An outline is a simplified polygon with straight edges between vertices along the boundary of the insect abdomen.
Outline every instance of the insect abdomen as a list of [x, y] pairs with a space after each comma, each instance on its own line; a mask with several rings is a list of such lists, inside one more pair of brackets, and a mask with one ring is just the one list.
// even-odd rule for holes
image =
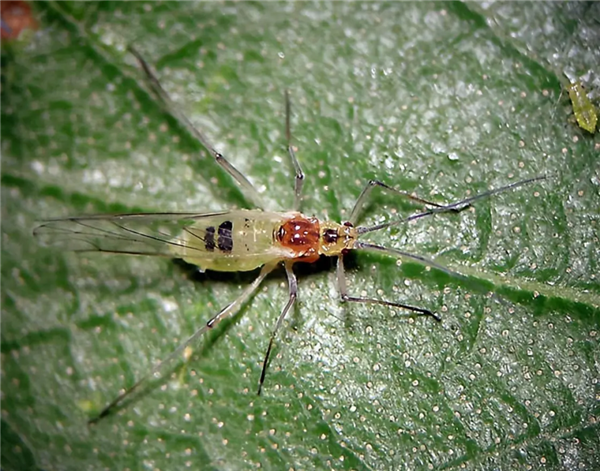
[[240, 210], [228, 212], [207, 218], [203, 218], [193, 225], [186, 227], [173, 251], [175, 256], [180, 257], [189, 263], [197, 265], [203, 269], [222, 271], [249, 271], [261, 266], [273, 260], [287, 258], [287, 252], [274, 241], [274, 234], [277, 228], [286, 220], [282, 214], [250, 210]]

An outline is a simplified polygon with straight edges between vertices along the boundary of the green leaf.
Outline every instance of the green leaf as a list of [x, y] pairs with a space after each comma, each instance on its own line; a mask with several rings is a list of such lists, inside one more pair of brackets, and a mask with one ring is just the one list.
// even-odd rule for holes
[[[598, 221], [600, 204], [599, 139], [571, 124], [564, 69], [571, 68], [581, 75], [600, 64], [598, 3], [326, 3], [46, 2], [33, 4], [41, 28], [25, 42], [2, 45], [2, 469], [238, 469], [259, 466], [268, 469], [512, 469], [592, 469], [600, 466], [599, 414], [600, 306]], [[473, 211], [437, 217], [373, 235], [372, 241], [429, 257], [468, 276], [466, 282], [411, 263], [359, 252], [347, 262], [351, 293], [400, 301], [434, 310], [444, 318], [441, 324], [375, 305], [342, 306], [338, 303], [333, 263], [299, 266], [299, 303], [279, 333], [262, 396], [255, 394], [267, 341], [287, 297], [283, 272], [272, 275], [239, 315], [212, 332], [190, 361], [91, 429], [85, 422], [234, 298], [255, 274], [195, 274], [170, 260], [56, 252], [37, 245], [30, 232], [39, 219], [81, 214], [140, 211], [205, 211], [248, 206], [241, 192], [150, 92], [127, 45], [134, 45], [147, 59], [179, 107], [260, 190], [268, 204], [285, 211], [293, 204], [293, 178], [285, 147], [283, 92], [291, 90], [294, 146], [307, 176], [303, 212], [323, 219], [344, 220], [366, 181], [373, 178], [439, 202], [449, 202], [524, 178], [547, 174], [548, 180], [479, 202]], [[363, 224], [392, 220], [420, 209], [379, 191], [364, 211]]]

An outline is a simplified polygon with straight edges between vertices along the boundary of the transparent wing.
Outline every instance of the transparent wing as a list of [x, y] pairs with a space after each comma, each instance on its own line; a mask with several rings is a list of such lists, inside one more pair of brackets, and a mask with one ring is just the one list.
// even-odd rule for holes
[[185, 248], [188, 253], [195, 250], [200, 251], [204, 241], [206, 223], [214, 217], [226, 215], [228, 211], [209, 213], [163, 213], [100, 215], [47, 220], [34, 229], [33, 233], [42, 245], [78, 252], [99, 252], [170, 257], [177, 257]]

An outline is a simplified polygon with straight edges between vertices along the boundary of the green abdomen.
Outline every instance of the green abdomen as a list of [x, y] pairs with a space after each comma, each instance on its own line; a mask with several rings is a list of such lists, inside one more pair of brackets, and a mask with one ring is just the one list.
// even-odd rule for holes
[[228, 271], [249, 271], [261, 266], [268, 262], [286, 257], [286, 250], [280, 247], [274, 239], [274, 234], [286, 218], [280, 213], [272, 213], [255, 210], [237, 210], [202, 218], [192, 225], [185, 227], [181, 236], [177, 238], [176, 243], [173, 247], [173, 254], [189, 263], [197, 265], [203, 270]]

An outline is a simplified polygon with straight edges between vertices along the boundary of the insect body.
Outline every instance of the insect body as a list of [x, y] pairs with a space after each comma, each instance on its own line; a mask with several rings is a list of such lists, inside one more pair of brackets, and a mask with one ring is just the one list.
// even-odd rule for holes
[[305, 216], [297, 212], [280, 213], [255, 210], [240, 210], [229, 212], [203, 220], [198, 224], [186, 228], [179, 246], [173, 247], [173, 254], [204, 269], [223, 271], [248, 271], [269, 263], [285, 260], [308, 262], [314, 262], [323, 254], [339, 255], [342, 250], [351, 248], [356, 235], [353, 228], [332, 223], [326, 224], [322, 233], [318, 219]]
[[[289, 298], [280, 315], [271, 336], [263, 362], [258, 391], [260, 393], [264, 381], [271, 349], [278, 329], [297, 298], [297, 282], [292, 267], [296, 262], [315, 262], [321, 255], [337, 257], [337, 282], [340, 300], [346, 302], [378, 304], [403, 309], [409, 314], [430, 316], [439, 321], [439, 317], [430, 310], [388, 300], [351, 296], [348, 291], [343, 261], [344, 255], [351, 249], [372, 251], [389, 256], [408, 258], [444, 271], [456, 277], [463, 276], [425, 258], [394, 248], [385, 247], [359, 240], [363, 235], [441, 213], [457, 213], [471, 206], [474, 201], [546, 178], [535, 177], [485, 192], [451, 204], [442, 205], [402, 192], [376, 180], [369, 181], [359, 196], [347, 221], [341, 224], [304, 215], [298, 211], [301, 201], [301, 192], [304, 176], [290, 144], [290, 102], [286, 92], [286, 133], [288, 140], [288, 152], [295, 170], [295, 211], [279, 212], [257, 210], [239, 210], [208, 213], [170, 213], [102, 215], [66, 218], [46, 221], [35, 229], [34, 233], [43, 243], [81, 252], [102, 252], [179, 258], [199, 266], [202, 270], [231, 271], [249, 271], [261, 267], [260, 274], [238, 297], [211, 318], [157, 366], [109, 403], [91, 423], [98, 421], [120, 405], [150, 379], [166, 375], [178, 363], [189, 357], [189, 350], [204, 334], [222, 320], [236, 313], [257, 289], [268, 274], [280, 264], [285, 268], [289, 289]], [[374, 188], [380, 188], [425, 205], [430, 208], [405, 218], [371, 226], [355, 226], [361, 209]], [[148, 77], [153, 89], [170, 111], [196, 136], [217, 162], [257, 203], [261, 197], [248, 180], [214, 148], [202, 133], [194, 127], [174, 106], [149, 67], [136, 51], [132, 50]]]
[[576, 81], [567, 85], [567, 90], [572, 103], [573, 111], [578, 124], [581, 128], [591, 133], [595, 132], [598, 119], [597, 112], [595, 107], [588, 96], [583, 86], [580, 81]]
[[94, 251], [179, 258], [204, 270], [229, 272], [234, 271], [250, 271], [267, 264], [287, 260], [294, 262], [314, 262], [322, 255], [339, 255], [344, 251], [352, 248], [357, 235], [355, 227], [329, 222], [322, 223], [316, 218], [306, 216], [298, 212], [274, 212], [243, 209], [203, 214], [127, 214], [111, 216], [104, 215], [51, 220], [35, 229], [35, 235], [46, 245], [60, 246], [64, 249], [81, 252]]

